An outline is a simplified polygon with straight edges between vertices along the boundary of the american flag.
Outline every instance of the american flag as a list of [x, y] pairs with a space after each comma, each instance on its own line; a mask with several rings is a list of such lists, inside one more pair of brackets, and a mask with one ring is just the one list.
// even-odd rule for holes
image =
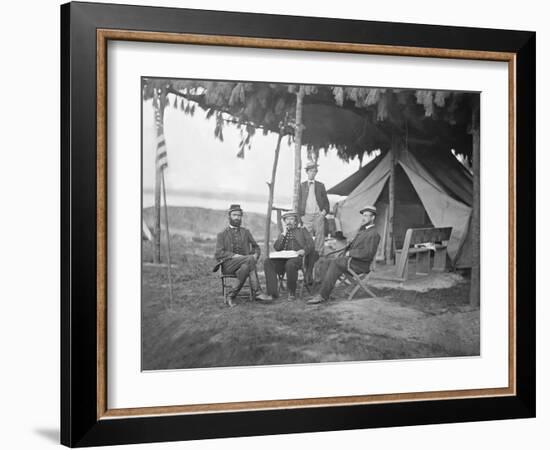
[[165, 139], [164, 134], [163, 124], [163, 120], [161, 110], [164, 109], [159, 97], [155, 91], [155, 100], [154, 104], [155, 118], [156, 127], [157, 131], [156, 148], [156, 166], [158, 170], [164, 170], [168, 166], [167, 157], [167, 151]]

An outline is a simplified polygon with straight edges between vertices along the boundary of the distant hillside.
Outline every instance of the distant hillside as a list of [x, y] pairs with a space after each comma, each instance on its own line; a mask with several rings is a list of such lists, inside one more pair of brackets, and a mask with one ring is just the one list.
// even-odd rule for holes
[[[168, 207], [168, 212], [170, 233], [190, 237], [213, 238], [228, 225], [227, 211], [209, 209], [200, 207]], [[266, 215], [252, 212], [244, 214], [243, 221], [243, 226], [249, 229], [256, 240], [263, 240], [265, 231], [265, 221]], [[143, 217], [148, 226], [152, 229], [153, 219], [153, 207], [148, 207], [143, 209]], [[271, 235], [272, 239], [276, 236], [278, 232], [276, 224], [272, 223], [271, 228]], [[164, 214], [162, 211], [161, 225], [164, 229]]]

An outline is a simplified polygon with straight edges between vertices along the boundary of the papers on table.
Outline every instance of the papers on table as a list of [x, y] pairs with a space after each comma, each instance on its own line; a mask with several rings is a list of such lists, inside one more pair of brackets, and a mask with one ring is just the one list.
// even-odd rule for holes
[[291, 258], [298, 257], [298, 255], [296, 251], [292, 250], [282, 250], [284, 251], [272, 252], [268, 255], [270, 259], [287, 259]]

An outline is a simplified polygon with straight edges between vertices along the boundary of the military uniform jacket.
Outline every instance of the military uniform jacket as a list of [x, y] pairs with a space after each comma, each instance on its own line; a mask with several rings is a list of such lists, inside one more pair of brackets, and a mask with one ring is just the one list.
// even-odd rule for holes
[[[232, 231], [230, 227], [228, 227], [218, 234], [217, 237], [215, 253], [215, 258], [218, 262], [214, 268], [215, 272], [223, 262], [233, 257], [234, 256], [233, 249]], [[256, 254], [257, 259], [259, 257], [261, 252], [260, 248], [254, 239], [250, 231], [246, 228], [240, 227], [239, 230], [241, 237], [243, 252], [245, 255]]]
[[380, 241], [380, 237], [374, 225], [367, 229], [361, 227], [351, 243], [348, 246], [349, 254], [352, 258], [353, 265], [360, 267], [363, 271], [368, 272], [371, 264], [376, 255], [378, 247]]
[[[294, 237], [300, 249], [304, 250], [306, 255], [310, 254], [314, 249], [314, 243], [312, 238], [309, 232], [303, 227], [297, 227], [294, 231]], [[282, 233], [277, 239], [274, 244], [274, 248], [276, 251], [280, 251], [284, 249], [284, 243], [285, 239]]]

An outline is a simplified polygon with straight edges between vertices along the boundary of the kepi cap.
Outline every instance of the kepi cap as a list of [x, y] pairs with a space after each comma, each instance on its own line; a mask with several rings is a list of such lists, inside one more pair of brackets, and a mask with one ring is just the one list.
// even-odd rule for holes
[[283, 214], [282, 215], [282, 219], [286, 219], [288, 217], [293, 216], [297, 218], [298, 218], [298, 213], [296, 211], [292, 210], [291, 210], [289, 211], [288, 211]]
[[240, 205], [238, 204], [231, 204], [229, 208], [228, 213], [230, 213], [236, 211], [240, 211], [242, 213], [243, 211]]

